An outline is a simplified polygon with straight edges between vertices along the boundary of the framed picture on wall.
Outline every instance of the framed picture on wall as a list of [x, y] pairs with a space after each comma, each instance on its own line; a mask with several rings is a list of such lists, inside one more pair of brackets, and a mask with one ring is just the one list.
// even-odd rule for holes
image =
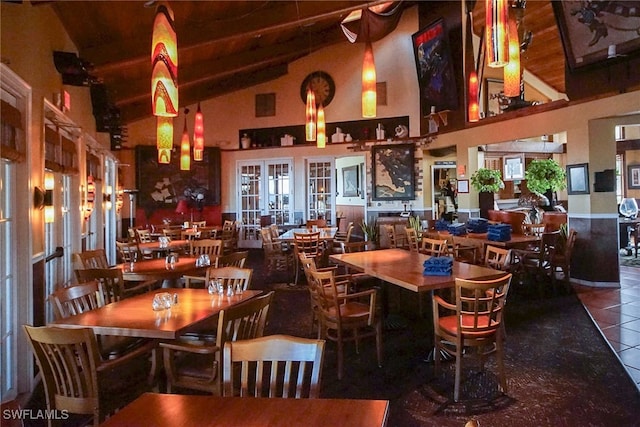
[[640, 165], [629, 165], [628, 168], [628, 173], [627, 177], [628, 189], [640, 189]]
[[516, 180], [520, 180], [524, 179], [524, 154], [505, 156], [504, 157], [503, 179], [506, 181]]
[[495, 116], [502, 113], [499, 102], [500, 95], [503, 91], [504, 84], [502, 80], [498, 79], [487, 78], [485, 81], [483, 90], [484, 92], [484, 109], [485, 117], [490, 117]]
[[358, 168], [357, 164], [352, 166], [342, 168], [343, 186], [343, 197], [357, 197], [359, 194], [359, 177]]
[[372, 150], [372, 174], [373, 200], [411, 200], [415, 199], [415, 179], [414, 158], [415, 144], [400, 144], [398, 145], [384, 145], [374, 146]]
[[588, 164], [584, 163], [583, 164], [567, 165], [567, 191], [569, 195], [586, 194], [590, 194], [589, 183]]

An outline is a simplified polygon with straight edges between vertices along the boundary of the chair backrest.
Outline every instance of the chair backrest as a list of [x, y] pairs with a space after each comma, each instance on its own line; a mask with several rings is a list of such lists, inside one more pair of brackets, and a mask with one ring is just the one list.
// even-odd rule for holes
[[500, 328], [503, 317], [503, 311], [511, 280], [513, 274], [509, 273], [500, 278], [491, 280], [468, 280], [455, 278], [456, 300], [456, 315], [458, 323], [458, 329], [462, 334], [464, 338], [482, 338], [487, 334], [495, 332]]
[[190, 229], [181, 231], [180, 234], [180, 239], [183, 240], [192, 240], [199, 239], [201, 235], [201, 231], [200, 230], [193, 228], [195, 229]]
[[164, 236], [168, 237], [172, 240], [177, 240], [181, 239], [181, 235], [182, 231], [181, 229], [173, 228], [166, 228], [162, 230]]
[[217, 256], [222, 254], [223, 241], [219, 239], [203, 239], [199, 240], [190, 240], [190, 252], [191, 256], [196, 256], [204, 254], [207, 254], [211, 256]]
[[56, 319], [62, 319], [91, 310], [98, 308], [104, 305], [102, 298], [102, 291], [97, 281], [92, 281], [69, 287], [60, 289], [53, 293], [48, 298], [53, 307], [54, 315]]
[[249, 253], [248, 251], [240, 251], [238, 252], [232, 252], [226, 255], [219, 255], [216, 260], [216, 265], [218, 268], [225, 267], [234, 267], [243, 268], [248, 257]]
[[205, 227], [206, 225], [206, 220], [204, 221], [195, 221], [190, 224], [194, 227]]
[[122, 299], [124, 288], [124, 282], [121, 268], [96, 269], [84, 269], [76, 270], [76, 275], [79, 282], [97, 281], [101, 287], [104, 304], [109, 304], [118, 301]]
[[447, 251], [447, 241], [443, 240], [435, 239], [427, 237], [422, 237], [421, 242], [420, 252], [432, 256], [442, 256], [446, 255]]
[[333, 240], [335, 241], [333, 242], [350, 242], [351, 236], [353, 231], [355, 227], [353, 222], [349, 222], [347, 226], [346, 231], [342, 232], [338, 231], [335, 235]]
[[97, 249], [95, 250], [91, 250], [75, 253], [74, 256], [83, 268], [107, 268], [109, 267], [105, 251], [104, 249]]
[[510, 255], [511, 253], [509, 249], [501, 248], [490, 245], [487, 245], [485, 253], [484, 262], [485, 266], [495, 269], [504, 271], [508, 268], [510, 260]]
[[153, 241], [152, 240], [150, 231], [146, 229], [136, 229], [135, 231], [137, 236], [137, 240], [141, 243], [145, 243]]
[[236, 341], [255, 338], [263, 336], [270, 305], [273, 299], [275, 291], [270, 292], [259, 296], [220, 312], [219, 317], [216, 338], [216, 344], [221, 350], [225, 343], [229, 341]]
[[370, 242], [362, 241], [359, 241], [355, 242], [340, 242], [341, 252], [343, 253], [347, 253], [360, 252], [368, 250], [367, 246]]
[[307, 220], [306, 225], [307, 228], [311, 228], [314, 226], [321, 228], [327, 227], [327, 221], [324, 219], [309, 219], [311, 220]]
[[390, 248], [396, 248], [397, 246], [397, 239], [394, 225], [388, 224], [383, 224], [380, 226], [383, 233], [387, 236], [388, 242]]
[[573, 228], [568, 231], [569, 232], [566, 243], [565, 250], [565, 257], [569, 260], [570, 260], [577, 237], [577, 231]]
[[123, 242], [116, 241], [116, 246], [117, 250], [122, 262], [134, 262], [142, 258], [139, 248], [137, 241]]
[[314, 256], [320, 256], [322, 253], [322, 247], [320, 239], [320, 232], [300, 233], [294, 232], [294, 242], [296, 253], [304, 252], [309, 255]]
[[88, 328], [76, 329], [68, 329], [49, 327], [34, 327], [25, 324], [23, 327], [28, 338], [42, 376], [45, 391], [48, 410], [65, 410], [77, 414], [93, 414], [95, 426], [101, 421], [99, 393], [97, 370], [100, 360], [97, 341], [92, 329]]
[[[319, 398], [325, 341], [321, 340], [295, 337], [286, 335], [271, 335], [258, 338], [232, 342], [226, 342], [224, 348], [224, 396], [259, 397], [306, 398]], [[233, 368], [239, 366], [240, 372]]]
[[210, 280], [219, 280], [225, 287], [231, 285], [234, 290], [240, 287], [243, 291], [249, 289], [252, 277], [253, 269], [242, 268], [238, 267], [229, 266], [225, 267], [211, 267], [207, 269], [205, 282], [208, 284]]
[[279, 237], [280, 233], [279, 232], [278, 225], [276, 224], [272, 224], [268, 227], [271, 234], [271, 237], [274, 238], [274, 239]]
[[262, 242], [262, 246], [265, 253], [265, 257], [275, 256], [283, 254], [283, 249], [282, 242], [278, 241], [275, 241], [271, 230], [267, 228], [262, 228], [260, 231]]
[[418, 239], [418, 234], [416, 230], [412, 227], [406, 227], [405, 230], [406, 233], [409, 246], [409, 250], [413, 252], [419, 252], [420, 249]]

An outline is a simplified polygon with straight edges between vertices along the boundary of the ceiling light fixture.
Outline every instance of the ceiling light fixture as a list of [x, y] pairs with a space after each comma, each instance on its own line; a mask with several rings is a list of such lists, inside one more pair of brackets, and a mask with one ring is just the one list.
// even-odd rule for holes
[[180, 147], [180, 170], [185, 171], [191, 170], [190, 169], [191, 151], [190, 142], [187, 125], [187, 115], [189, 111], [187, 108], [184, 112], [185, 113], [184, 126]]
[[316, 103], [315, 94], [311, 88], [308, 88], [307, 91], [306, 106], [305, 137], [306, 141], [316, 141], [316, 118], [317, 120]]
[[178, 71], [177, 38], [174, 25], [174, 15], [172, 10], [165, 1], [157, 6], [153, 27], [151, 59], [152, 63], [152, 72], [151, 87], [153, 116], [176, 117], [178, 113], [178, 96], [177, 75]]
[[317, 115], [317, 148], [325, 148], [326, 144], [326, 132], [325, 115], [323, 105], [322, 107], [322, 103], [318, 108]]
[[171, 160], [171, 155], [173, 147], [173, 119], [169, 117], [157, 117], [157, 140], [158, 162], [160, 164], [169, 164]]
[[509, 52], [509, 62], [504, 67], [504, 95], [508, 97], [515, 97], [520, 96], [521, 90], [521, 77], [520, 54], [520, 46], [516, 21], [515, 16], [509, 18], [508, 24], [509, 34], [508, 50]]
[[502, 67], [508, 63], [508, 0], [485, 0], [486, 20], [485, 24], [486, 32], [485, 36], [486, 42], [486, 50], [487, 64], [489, 67], [496, 68]]
[[478, 91], [478, 79], [477, 75], [475, 71], [471, 71], [469, 76], [468, 97], [468, 122], [475, 122], [479, 121], [479, 114]]
[[376, 72], [371, 42], [367, 41], [365, 47], [365, 49], [362, 72], [362, 117], [376, 117], [376, 105], [377, 101], [376, 88]]
[[201, 110], [200, 102], [199, 102], [195, 116], [194, 125], [194, 136], [193, 159], [195, 161], [203, 161], [204, 143], [204, 131], [203, 114]]

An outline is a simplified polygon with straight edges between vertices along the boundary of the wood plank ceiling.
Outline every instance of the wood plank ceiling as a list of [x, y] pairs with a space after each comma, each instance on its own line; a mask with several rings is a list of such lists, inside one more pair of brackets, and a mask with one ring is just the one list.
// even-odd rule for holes
[[[380, 1], [172, 1], [171, 6], [174, 12], [179, 51], [179, 69], [180, 105], [189, 105], [283, 76], [287, 73], [288, 64], [314, 51], [336, 43], [349, 43], [338, 24], [352, 11], [384, 2]], [[109, 100], [118, 110], [123, 124], [149, 117], [151, 113], [150, 92], [151, 61], [150, 56], [152, 27], [155, 11], [154, 2], [128, 1], [58, 1], [41, 3], [52, 7], [77, 47], [79, 57], [90, 65], [89, 74], [106, 87]], [[527, 29], [533, 32], [533, 42], [523, 57], [527, 69], [560, 92], [564, 92], [564, 57], [550, 1], [529, 1], [524, 15]], [[484, 21], [484, 2], [477, 1], [474, 11], [474, 31], [479, 34]], [[405, 1], [401, 7], [415, 6], [416, 2]], [[460, 7], [458, 2], [450, 2], [452, 7]]]

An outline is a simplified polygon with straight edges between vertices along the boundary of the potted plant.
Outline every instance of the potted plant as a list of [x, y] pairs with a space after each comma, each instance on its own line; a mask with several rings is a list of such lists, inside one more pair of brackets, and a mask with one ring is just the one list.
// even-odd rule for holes
[[538, 159], [532, 161], [527, 167], [525, 173], [527, 188], [531, 191], [539, 195], [543, 195], [547, 197], [552, 208], [553, 204], [553, 196], [554, 192], [566, 188], [566, 174], [564, 169], [553, 159]]
[[379, 230], [376, 219], [374, 219], [368, 223], [363, 219], [360, 226], [362, 230], [365, 235], [365, 240], [375, 247], [379, 244]]
[[479, 168], [470, 178], [471, 184], [474, 189], [479, 192], [480, 217], [488, 218], [488, 210], [493, 209], [494, 201], [494, 193], [498, 192], [501, 188], [504, 188], [504, 184], [501, 173], [499, 170], [484, 168]]

